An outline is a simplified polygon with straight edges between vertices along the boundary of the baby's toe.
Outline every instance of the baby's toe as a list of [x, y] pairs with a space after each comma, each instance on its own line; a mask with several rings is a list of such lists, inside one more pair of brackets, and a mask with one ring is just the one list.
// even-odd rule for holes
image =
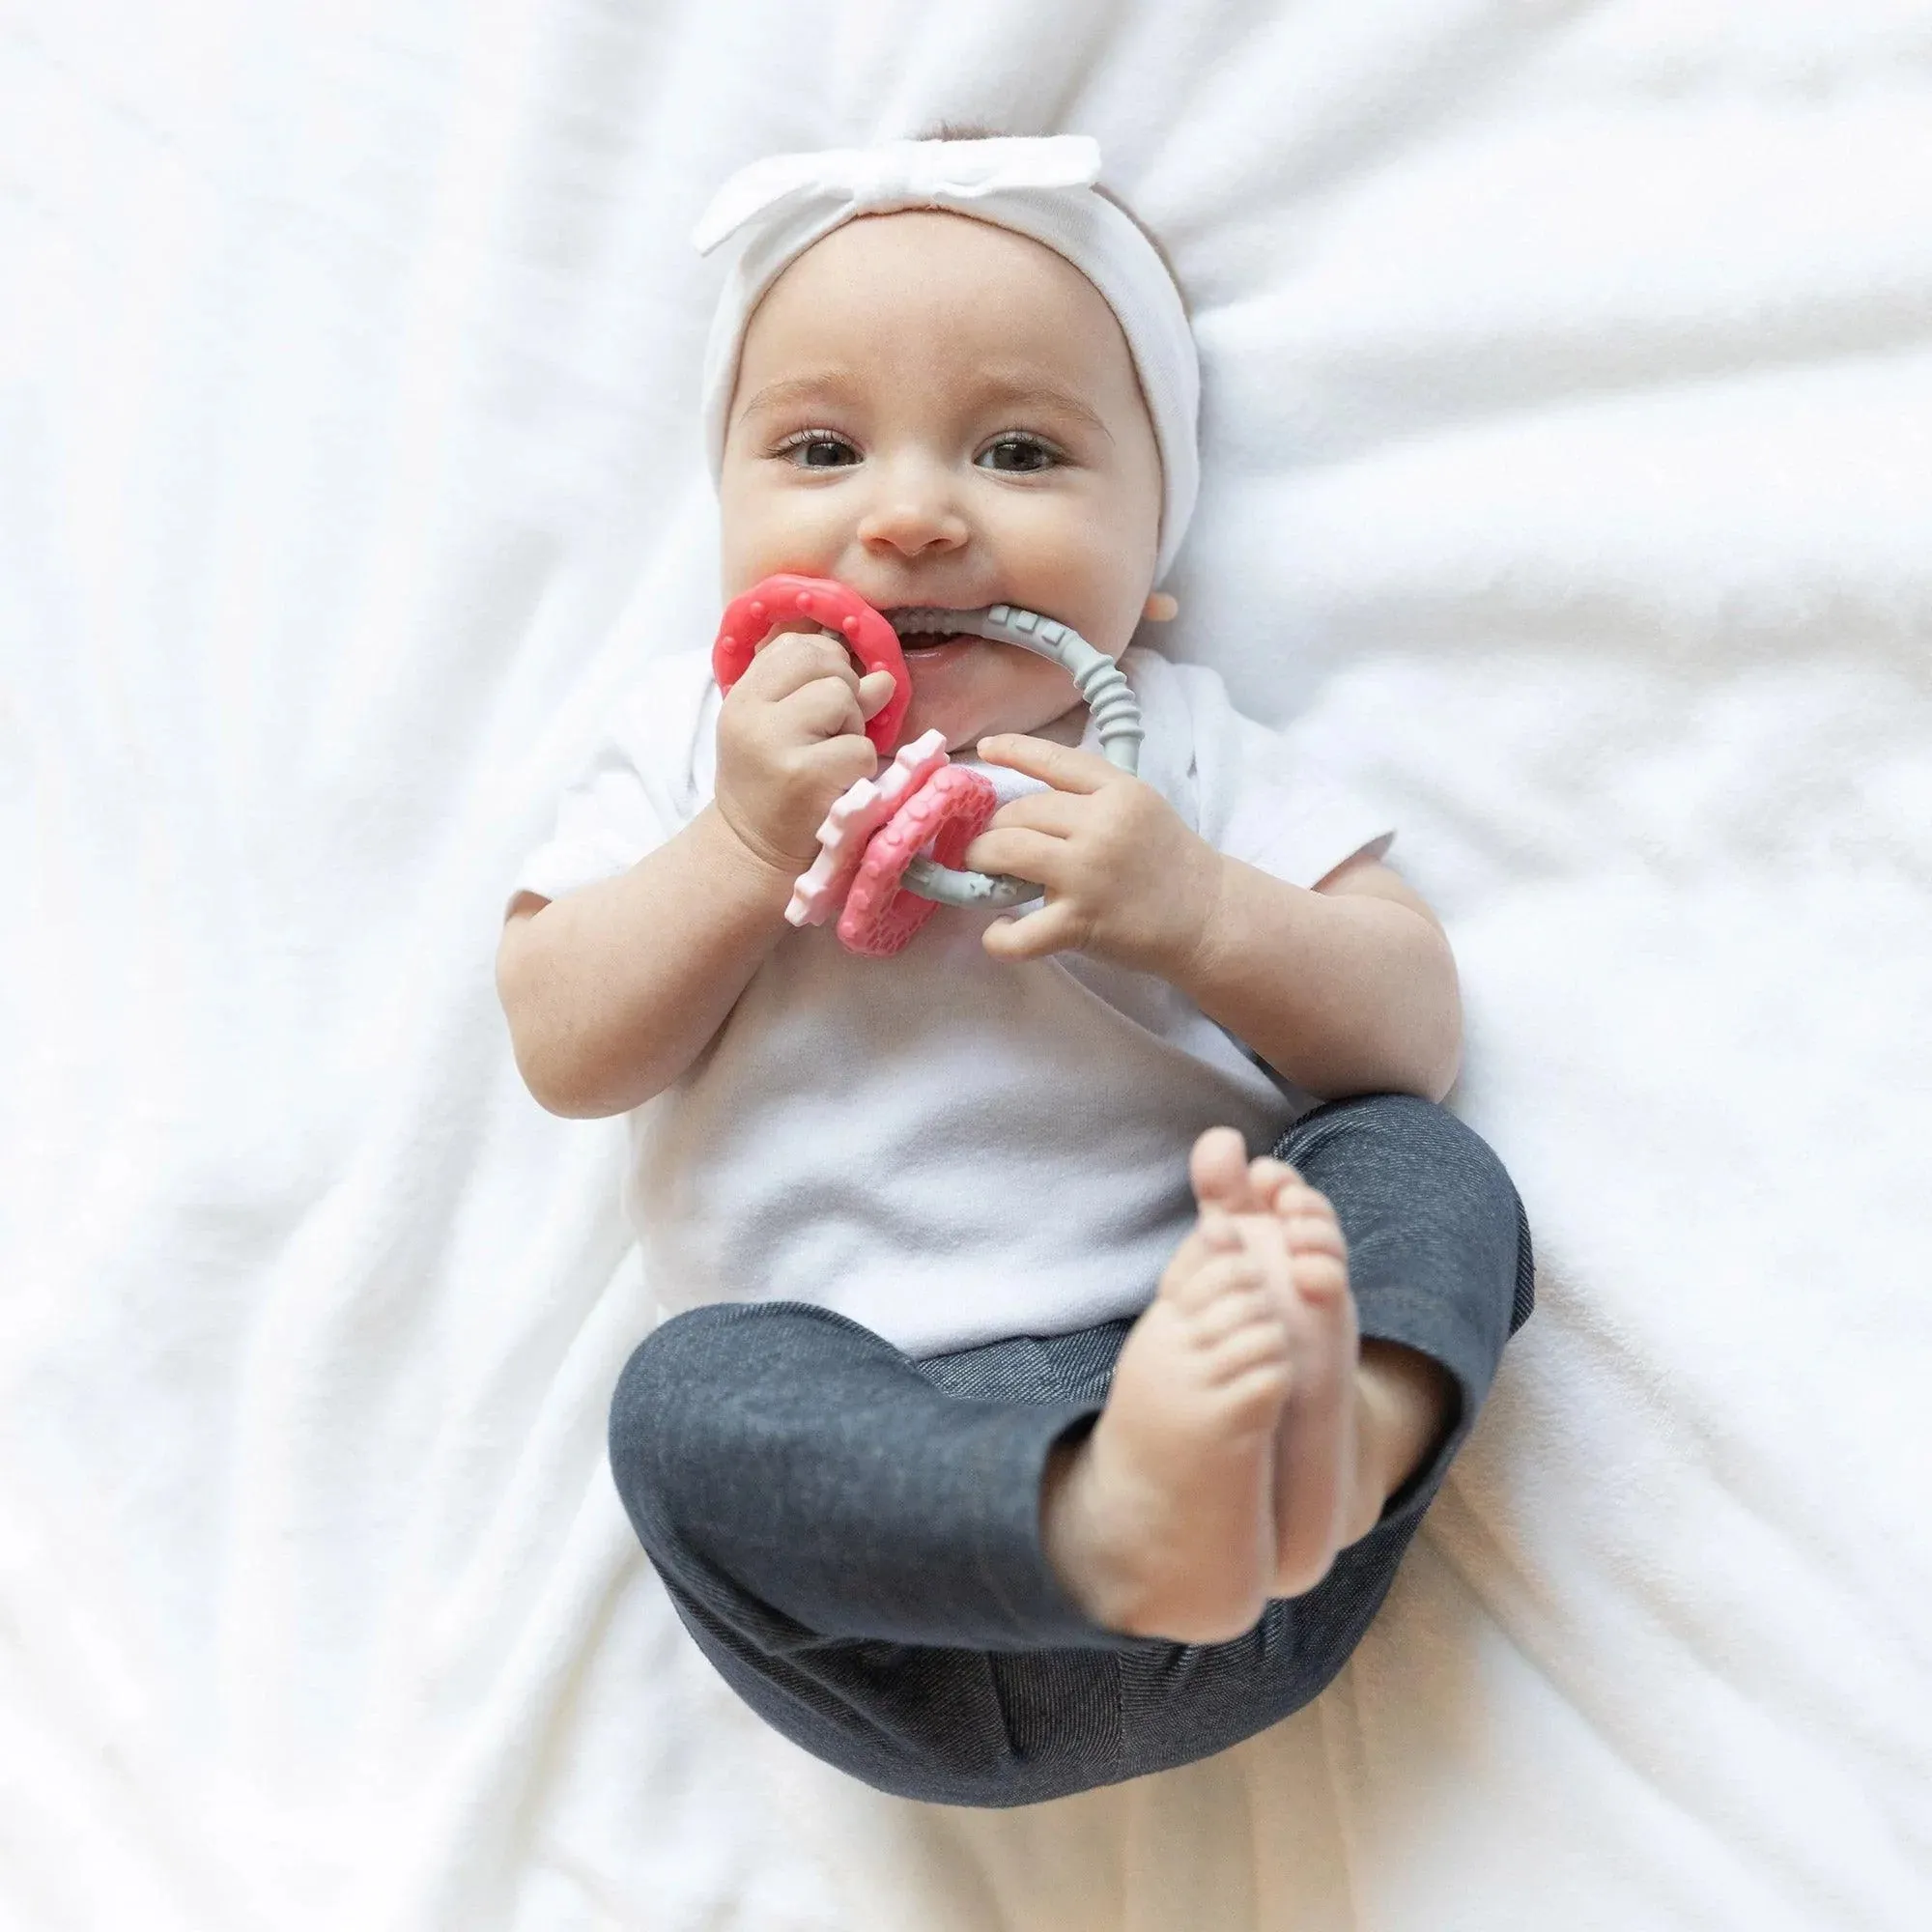
[[1294, 1288], [1304, 1305], [1316, 1308], [1329, 1307], [1347, 1298], [1350, 1293], [1350, 1276], [1346, 1260], [1340, 1253], [1309, 1247], [1293, 1252], [1291, 1262]]
[[1166, 1294], [1178, 1284], [1196, 1275], [1218, 1255], [1238, 1252], [1243, 1244], [1238, 1228], [1233, 1217], [1218, 1208], [1210, 1208], [1204, 1211], [1171, 1258], [1163, 1277], [1161, 1292]]
[[1271, 1195], [1271, 1210], [1281, 1217], [1310, 1213], [1333, 1213], [1333, 1208], [1326, 1196], [1291, 1169]]
[[1214, 1302], [1184, 1319], [1187, 1368], [1182, 1378], [1206, 1393], [1225, 1394], [1238, 1385], [1258, 1395], [1265, 1392], [1273, 1376], [1283, 1378], [1275, 1396], [1285, 1396], [1296, 1348], [1290, 1324], [1277, 1296], [1260, 1282], [1231, 1272], [1228, 1285]]
[[1330, 1254], [1346, 1259], [1348, 1250], [1345, 1236], [1338, 1221], [1331, 1212], [1319, 1209], [1305, 1209], [1281, 1218], [1279, 1224], [1282, 1237], [1292, 1256], [1310, 1251]]
[[1278, 1301], [1258, 1279], [1243, 1276], [1233, 1281], [1213, 1302], [1193, 1312], [1187, 1319], [1188, 1339], [1198, 1349], [1212, 1355], [1250, 1332], [1260, 1334], [1274, 1344], [1287, 1347], [1287, 1328]]
[[1226, 1299], [1251, 1293], [1260, 1297], [1265, 1293], [1265, 1275], [1262, 1264], [1242, 1247], [1233, 1251], [1208, 1255], [1193, 1268], [1171, 1267], [1161, 1286], [1160, 1294], [1180, 1316], [1195, 1321]]
[[1302, 1185], [1299, 1175], [1291, 1165], [1273, 1156], [1262, 1156], [1248, 1163], [1249, 1186], [1258, 1207], [1264, 1211], [1274, 1211], [1277, 1198], [1285, 1187]]
[[1204, 1211], [1217, 1208], [1229, 1212], [1256, 1211], [1256, 1205], [1250, 1187], [1245, 1145], [1238, 1131], [1231, 1127], [1216, 1127], [1200, 1134], [1190, 1154], [1189, 1169], [1191, 1186]]
[[1224, 1426], [1236, 1430], [1263, 1420], [1271, 1431], [1292, 1389], [1293, 1375], [1292, 1350], [1285, 1337], [1263, 1326], [1251, 1327], [1231, 1338], [1213, 1355], [1208, 1384]]

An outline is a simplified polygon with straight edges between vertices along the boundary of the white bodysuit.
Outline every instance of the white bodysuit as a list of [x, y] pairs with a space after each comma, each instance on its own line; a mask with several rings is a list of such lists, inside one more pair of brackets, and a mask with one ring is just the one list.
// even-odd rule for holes
[[[1185, 1166], [1193, 1139], [1208, 1125], [1232, 1124], [1261, 1152], [1310, 1104], [1165, 982], [1073, 952], [1017, 966], [991, 960], [980, 944], [989, 914], [940, 908], [902, 954], [877, 961], [846, 953], [828, 926], [785, 933], [753, 978], [716, 1038], [676, 1085], [634, 1114], [628, 1206], [663, 1313], [721, 1300], [795, 1299], [840, 1311], [917, 1356], [1019, 1334], [1055, 1334], [1139, 1312], [1193, 1215]], [[1140, 772], [1209, 843], [1290, 883], [1311, 888], [1355, 855], [1385, 849], [1390, 834], [1364, 806], [1293, 762], [1279, 737], [1235, 711], [1217, 675], [1134, 648], [1122, 658], [1146, 724]], [[654, 663], [582, 781], [564, 796], [554, 838], [523, 867], [516, 888], [550, 899], [628, 868], [690, 821], [712, 798], [719, 696], [703, 652]], [[1037, 782], [969, 759], [1008, 800]]]

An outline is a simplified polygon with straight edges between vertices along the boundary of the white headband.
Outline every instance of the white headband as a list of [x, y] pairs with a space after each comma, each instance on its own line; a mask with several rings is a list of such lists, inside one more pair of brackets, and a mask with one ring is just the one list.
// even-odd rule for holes
[[1156, 582], [1170, 569], [1190, 519], [1198, 491], [1199, 366], [1196, 347], [1177, 287], [1153, 245], [1122, 211], [1092, 188], [1101, 169], [1098, 144], [1085, 135], [890, 142], [876, 147], [775, 156], [751, 164], [724, 183], [693, 234], [694, 245], [706, 255], [742, 230], [752, 230], [718, 303], [707, 345], [703, 377], [704, 418], [714, 477], [720, 470], [744, 331], [757, 303], [784, 269], [825, 235], [856, 216], [913, 209], [946, 209], [1032, 237], [1064, 257], [1084, 273], [1115, 311], [1129, 347], [1162, 457], [1164, 491]]

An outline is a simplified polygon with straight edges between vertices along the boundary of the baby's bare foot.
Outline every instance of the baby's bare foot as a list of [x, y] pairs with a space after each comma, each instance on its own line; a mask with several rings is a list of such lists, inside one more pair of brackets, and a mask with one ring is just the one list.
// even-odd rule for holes
[[1326, 1574], [1338, 1549], [1372, 1527], [1390, 1486], [1379, 1483], [1380, 1463], [1363, 1431], [1365, 1394], [1357, 1373], [1360, 1349], [1348, 1269], [1346, 1241], [1330, 1203], [1286, 1163], [1267, 1157], [1244, 1162], [1232, 1133], [1195, 1161], [1196, 1188], [1229, 1212], [1247, 1248], [1265, 1265], [1288, 1326], [1291, 1360], [1290, 1391], [1277, 1427], [1273, 1492], [1276, 1557], [1268, 1595], [1286, 1598], [1311, 1589]]
[[[1277, 1556], [1269, 1594], [1292, 1597], [1312, 1588], [1327, 1572], [1338, 1548], [1370, 1526], [1374, 1512], [1362, 1522], [1366, 1472], [1358, 1457], [1358, 1337], [1344, 1237], [1329, 1201], [1281, 1162], [1257, 1161], [1251, 1170], [1251, 1184], [1269, 1204], [1284, 1237], [1292, 1281], [1286, 1317], [1291, 1343], [1292, 1391], [1277, 1427], [1273, 1489]], [[1372, 1502], [1378, 1511], [1383, 1495], [1378, 1492]]]
[[1278, 1425], [1291, 1392], [1293, 1275], [1284, 1222], [1254, 1195], [1238, 1134], [1218, 1128], [1198, 1141], [1190, 1170], [1202, 1212], [1122, 1350], [1105, 1408], [1086, 1440], [1055, 1460], [1042, 1493], [1042, 1523], [1047, 1554], [1075, 1601], [1096, 1621], [1117, 1631], [1199, 1644], [1228, 1639], [1252, 1627], [1274, 1586], [1278, 1563], [1274, 1488]]

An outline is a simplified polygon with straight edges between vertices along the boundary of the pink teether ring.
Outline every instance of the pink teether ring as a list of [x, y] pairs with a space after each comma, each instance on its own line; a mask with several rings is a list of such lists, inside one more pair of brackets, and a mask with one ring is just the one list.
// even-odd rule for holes
[[859, 779], [833, 805], [817, 832], [820, 850], [809, 870], [798, 878], [784, 915], [793, 926], [825, 923], [838, 913], [843, 895], [863, 860], [867, 841], [882, 825], [948, 761], [943, 733], [934, 728], [900, 750], [877, 779]]
[[782, 572], [768, 577], [726, 606], [711, 654], [714, 676], [722, 691], [729, 691], [778, 623], [801, 616], [841, 637], [867, 672], [885, 670], [895, 678], [895, 694], [866, 726], [867, 735], [881, 754], [891, 752], [910, 700], [911, 686], [898, 638], [890, 622], [847, 586], [832, 580]]
[[936, 909], [935, 902], [899, 888], [899, 881], [913, 859], [928, 849], [940, 865], [957, 868], [968, 846], [997, 810], [998, 799], [991, 781], [979, 773], [950, 764], [936, 771], [870, 840], [849, 891], [836, 929], [839, 941], [850, 951], [874, 958], [889, 957], [903, 950]]

